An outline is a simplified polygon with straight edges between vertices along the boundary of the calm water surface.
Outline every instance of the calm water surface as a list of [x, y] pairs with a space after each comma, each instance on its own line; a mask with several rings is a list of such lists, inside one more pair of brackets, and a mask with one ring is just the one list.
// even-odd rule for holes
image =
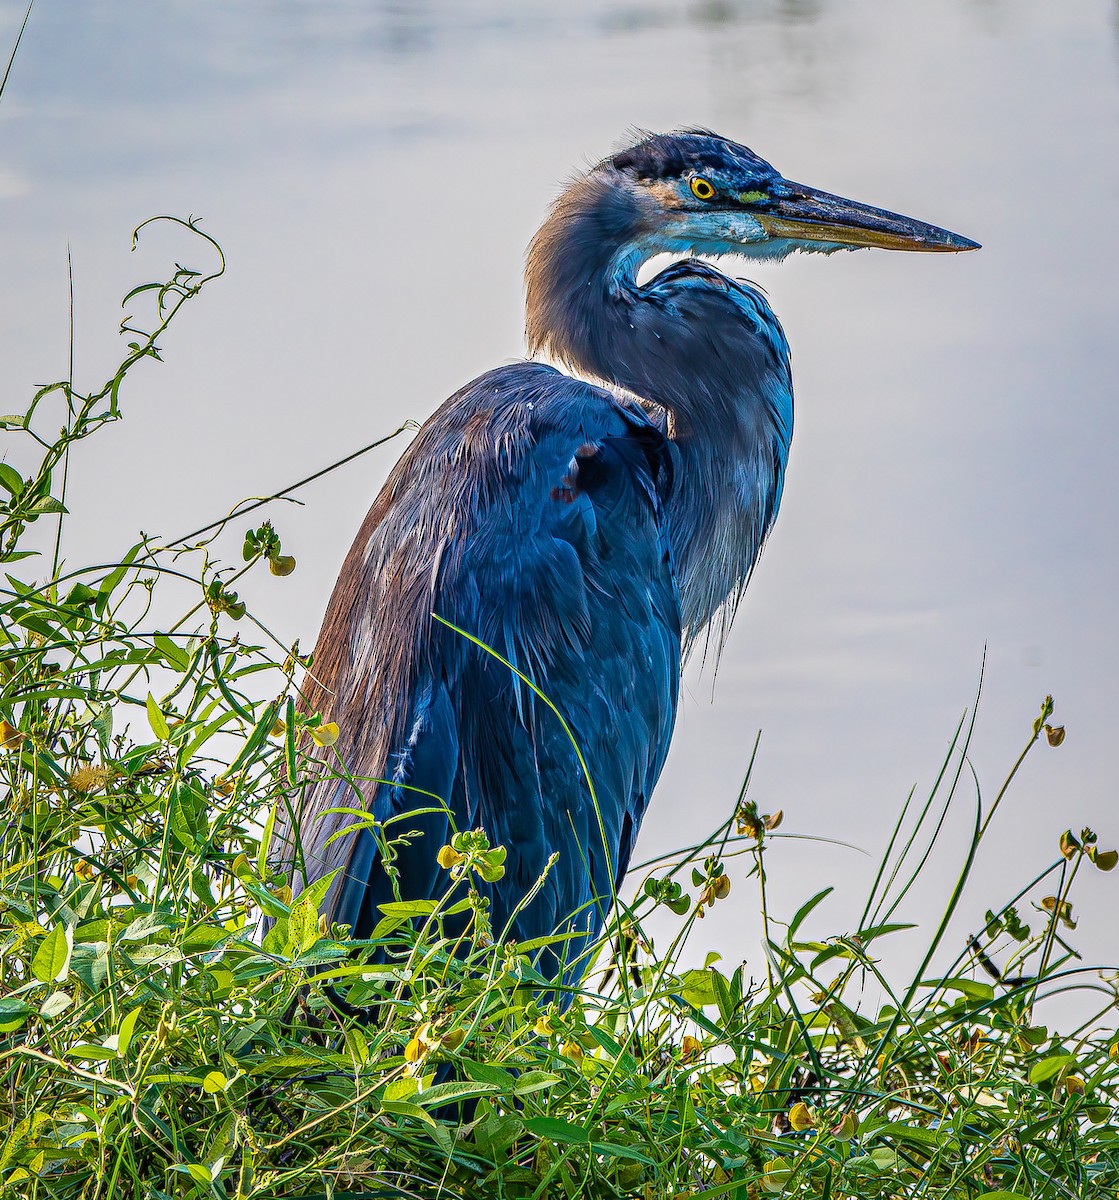
[[[786, 829], [879, 850], [905, 793], [930, 782], [987, 653], [987, 679], [972, 760], [989, 797], [1022, 744], [1043, 695], [1053, 692], [1069, 739], [1030, 761], [1003, 814], [999, 850], [984, 859], [960, 932], [1054, 857], [1060, 830], [1090, 823], [1108, 846], [1119, 842], [1115, 732], [1119, 647], [1116, 635], [1119, 255], [1119, 9], [1103, 0], [938, 0], [918, 6], [879, 0], [648, 0], [630, 3], [279, 2], [201, 7], [183, 0], [39, 0], [0, 110], [0, 344], [6, 412], [20, 408], [33, 384], [66, 374], [67, 245], [75, 263], [78, 381], [90, 384], [117, 361], [116, 306], [124, 291], [195, 249], [155, 235], [130, 257], [129, 230], [152, 213], [198, 214], [228, 252], [229, 273], [166, 340], [166, 366], [149, 368], [125, 398], [127, 419], [75, 465], [69, 552], [87, 562], [114, 556], [143, 529], [171, 536], [330, 462], [410, 417], [423, 418], [472, 375], [522, 354], [520, 270], [524, 245], [564, 177], [610, 150], [628, 128], [705, 124], [751, 145], [790, 177], [945, 225], [985, 243], [981, 254], [940, 258], [868, 252], [749, 268], [782, 318], [794, 350], [797, 425], [783, 511], [719, 670], [691, 670], [676, 740], [637, 854], [663, 851], [715, 824], [733, 801], [755, 732], [764, 731], [752, 791], [764, 810], [785, 809]], [[251, 598], [283, 637], [311, 643], [342, 554], [398, 450], [389, 447], [304, 493], [307, 505], [273, 514], [300, 568], [289, 580], [262, 579]], [[833, 933], [855, 918], [873, 859], [831, 845], [779, 842], [770, 868], [775, 912], [786, 915], [824, 881], [841, 884], [819, 927]], [[1085, 878], [1080, 943], [1093, 959], [1119, 960], [1114, 880]], [[758, 965], [753, 906], [743, 882], [702, 931], [711, 942]], [[0, 0], [0, 45], [11, 45], [24, 5]], [[917, 906], [938, 900], [955, 859], [945, 852]]]

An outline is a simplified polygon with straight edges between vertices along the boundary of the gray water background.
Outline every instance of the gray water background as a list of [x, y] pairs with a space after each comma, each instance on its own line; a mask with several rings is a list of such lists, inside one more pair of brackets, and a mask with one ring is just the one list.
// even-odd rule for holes
[[[851, 928], [898, 807], [912, 786], [927, 788], [988, 658], [972, 760], [989, 800], [1025, 739], [1043, 696], [1051, 691], [1069, 735], [1061, 750], [1037, 749], [1010, 795], [951, 944], [1054, 857], [1061, 829], [1092, 825], [1106, 847], [1119, 843], [1115, 739], [1119, 650], [1115, 624], [1119, 338], [1119, 8], [1105, 0], [941, 0], [905, 5], [882, 0], [653, 0], [643, 3], [337, 0], [200, 5], [182, 0], [38, 0], [0, 108], [0, 411], [20, 411], [35, 384], [67, 374], [67, 245], [74, 255], [77, 383], [93, 385], [117, 364], [119, 297], [178, 258], [206, 265], [186, 240], [155, 232], [130, 256], [130, 229], [153, 213], [197, 214], [227, 252], [229, 271], [164, 340], [166, 365], [145, 366], [123, 395], [127, 419], [74, 459], [66, 549], [73, 563], [113, 559], [143, 530], [170, 537], [223, 513], [242, 496], [270, 492], [412, 418], [423, 419], [462, 382], [521, 353], [521, 255], [548, 202], [571, 171], [607, 153], [630, 129], [702, 124], [749, 144], [791, 178], [942, 224], [985, 243], [977, 255], [932, 257], [865, 252], [738, 268], [766, 288], [792, 342], [798, 415], [783, 509], [716, 677], [693, 663], [671, 756], [640, 841], [638, 859], [694, 839], [729, 811], [757, 729], [764, 731], [751, 791], [764, 811], [785, 809], [784, 830], [854, 843], [871, 855], [804, 840], [775, 842], [770, 861], [771, 909], [780, 917], [828, 882], [838, 891], [813, 920], [819, 935]], [[402, 442], [320, 482], [272, 515], [300, 569], [287, 580], [265, 577], [242, 591], [283, 638], [311, 645], [340, 560]], [[697, 956], [709, 945], [763, 973], [752, 888], [735, 868], [735, 889], [698, 932]], [[1079, 890], [1077, 942], [1090, 960], [1119, 962], [1115, 878], [1088, 871]], [[907, 915], [940, 912], [970, 817], [963, 807]], [[24, 5], [0, 0], [0, 48], [12, 44]], [[917, 938], [894, 950], [901, 967], [921, 948]]]

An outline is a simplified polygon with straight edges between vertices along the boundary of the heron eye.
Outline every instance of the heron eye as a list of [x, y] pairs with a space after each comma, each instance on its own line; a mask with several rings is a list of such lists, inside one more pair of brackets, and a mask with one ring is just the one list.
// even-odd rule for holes
[[690, 180], [690, 188], [693, 195], [698, 199], [705, 201], [711, 200], [715, 194], [715, 187], [705, 178], [697, 176]]

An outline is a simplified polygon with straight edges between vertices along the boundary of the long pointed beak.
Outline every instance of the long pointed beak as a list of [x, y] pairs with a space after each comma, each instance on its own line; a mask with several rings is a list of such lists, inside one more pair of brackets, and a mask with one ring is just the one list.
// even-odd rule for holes
[[784, 180], [770, 192], [770, 202], [766, 208], [753, 214], [771, 237], [826, 242], [835, 245], [854, 247], [875, 247], [892, 250], [930, 252], [960, 252], [979, 248], [979, 243], [930, 224]]

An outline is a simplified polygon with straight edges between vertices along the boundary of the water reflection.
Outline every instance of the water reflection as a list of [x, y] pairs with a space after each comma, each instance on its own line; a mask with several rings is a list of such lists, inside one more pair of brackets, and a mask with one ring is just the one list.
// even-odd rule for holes
[[844, 91], [851, 58], [845, 47], [846, 32], [841, 24], [821, 25], [819, 4], [786, 0], [737, 6], [733, 21], [702, 22], [709, 25], [708, 52], [717, 103], [729, 113], [743, 113], [761, 121], [767, 111], [792, 103], [819, 108]]

